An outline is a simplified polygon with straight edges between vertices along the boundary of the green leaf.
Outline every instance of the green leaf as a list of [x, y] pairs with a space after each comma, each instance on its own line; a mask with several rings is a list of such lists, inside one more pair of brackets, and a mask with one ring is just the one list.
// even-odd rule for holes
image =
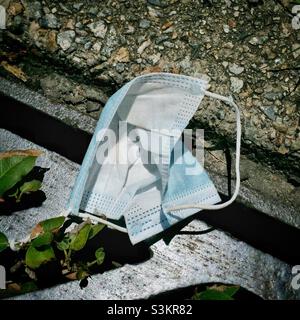
[[97, 262], [98, 265], [101, 265], [103, 262], [105, 258], [105, 253], [103, 248], [100, 248], [96, 250], [95, 255]]
[[91, 239], [97, 235], [105, 226], [104, 224], [98, 223], [100, 224], [92, 225], [91, 228], [89, 235], [89, 239]]
[[80, 250], [84, 247], [89, 237], [89, 234], [91, 229], [91, 225], [89, 224], [85, 224], [78, 232], [74, 237], [71, 242], [70, 247], [71, 250], [79, 251]]
[[21, 292], [22, 294], [31, 292], [37, 290], [38, 290], [38, 288], [35, 282], [33, 281], [28, 281], [30, 282], [26, 282], [21, 285]]
[[52, 242], [53, 238], [53, 234], [50, 232], [48, 231], [40, 235], [31, 242], [31, 244], [32, 246], [37, 248], [46, 245], [48, 245]]
[[44, 232], [51, 231], [51, 232], [61, 227], [65, 220], [65, 217], [63, 216], [59, 216], [61, 217], [50, 218], [52, 219], [45, 220], [39, 223], [39, 225], [43, 228]]
[[55, 258], [55, 255], [53, 249], [50, 245], [46, 246], [42, 251], [37, 250], [34, 246], [31, 245], [27, 250], [25, 258], [25, 261], [26, 265], [32, 269], [36, 269], [40, 267], [43, 264]]
[[217, 286], [216, 285], [206, 289], [205, 291], [197, 293], [192, 297], [192, 299], [197, 300], [234, 300], [233, 295], [239, 290], [239, 286], [227, 286], [223, 285]]
[[223, 286], [225, 287], [223, 292], [231, 297], [233, 297], [233, 295], [237, 293], [237, 291], [241, 288], [238, 286]]
[[77, 280], [82, 280], [88, 277], [89, 276], [89, 272], [88, 274], [85, 270], [81, 269], [77, 271], [76, 276]]
[[66, 237], [61, 240], [63, 241], [57, 243], [57, 248], [62, 251], [67, 250], [70, 248], [70, 238]]
[[9, 247], [9, 243], [7, 238], [4, 234], [0, 232], [0, 252], [4, 251], [5, 249]]
[[22, 150], [20, 151], [12, 151], [0, 153], [0, 197], [8, 190], [10, 189], [32, 170], [35, 164], [36, 158], [43, 152], [36, 150]]
[[208, 289], [205, 291], [197, 294], [192, 298], [195, 300], [234, 300], [232, 297], [222, 292], [216, 290]]
[[20, 188], [20, 193], [17, 198], [17, 202], [19, 202], [20, 201], [23, 194], [26, 193], [34, 192], [39, 190], [41, 186], [41, 181], [37, 180], [33, 180], [29, 182], [25, 182]]

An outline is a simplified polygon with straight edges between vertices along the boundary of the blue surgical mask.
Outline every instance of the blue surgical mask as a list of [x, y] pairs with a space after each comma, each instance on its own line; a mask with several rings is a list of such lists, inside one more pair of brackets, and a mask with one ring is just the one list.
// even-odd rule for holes
[[[69, 201], [68, 212], [103, 222], [121, 231], [128, 232], [131, 242], [134, 244], [149, 238], [163, 231], [169, 227], [203, 209], [218, 210], [233, 202], [237, 196], [239, 188], [239, 159], [241, 131], [239, 109], [231, 99], [206, 91], [207, 85], [206, 81], [186, 76], [162, 73], [156, 73], [138, 77], [126, 84], [109, 99], [102, 113], [83, 162]], [[200, 105], [204, 95], [219, 99], [235, 107], [237, 124], [236, 189], [231, 199], [225, 203], [215, 204], [221, 201], [217, 190], [205, 170], [181, 140], [181, 134]], [[126, 228], [118, 226], [115, 222], [121, 218], [125, 218]]]

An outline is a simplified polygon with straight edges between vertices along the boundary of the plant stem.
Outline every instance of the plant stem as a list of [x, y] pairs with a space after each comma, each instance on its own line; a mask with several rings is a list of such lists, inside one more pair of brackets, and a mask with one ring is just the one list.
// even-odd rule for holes
[[97, 260], [93, 260], [95, 261], [89, 262], [88, 261], [87, 266], [88, 268], [92, 266], [97, 263]]

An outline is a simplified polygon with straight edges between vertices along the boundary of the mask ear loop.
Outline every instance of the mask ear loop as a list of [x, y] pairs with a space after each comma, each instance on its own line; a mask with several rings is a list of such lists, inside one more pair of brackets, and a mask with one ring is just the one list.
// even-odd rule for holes
[[[91, 215], [93, 214], [79, 212], [77, 216], [81, 217], [84, 220], [90, 220], [94, 223], [101, 223], [107, 225], [109, 228], [117, 230], [124, 233], [128, 233], [127, 229], [111, 222], [101, 218], [97, 216]], [[62, 211], [59, 216], [62, 216], [67, 217], [71, 215], [71, 211], [67, 209]]]
[[111, 228], [119, 231], [124, 233], [128, 233], [127, 229], [118, 225], [115, 224], [111, 222], [101, 218], [97, 216], [94, 216], [90, 214], [86, 213], [79, 213], [79, 216], [83, 218], [84, 219], [89, 219], [93, 222], [100, 223], [104, 224]]
[[235, 190], [231, 198], [227, 201], [223, 203], [214, 205], [204, 204], [189, 204], [177, 206], [168, 209], [168, 211], [176, 211], [185, 209], [196, 208], [204, 210], [217, 210], [222, 209], [228, 206], [234, 202], [238, 195], [240, 187], [240, 159], [241, 137], [241, 125], [240, 112], [239, 108], [235, 102], [233, 101], [232, 97], [226, 97], [209, 91], [203, 90], [203, 93], [208, 96], [222, 101], [234, 107], [236, 116], [236, 158], [235, 165], [236, 177], [236, 181]]

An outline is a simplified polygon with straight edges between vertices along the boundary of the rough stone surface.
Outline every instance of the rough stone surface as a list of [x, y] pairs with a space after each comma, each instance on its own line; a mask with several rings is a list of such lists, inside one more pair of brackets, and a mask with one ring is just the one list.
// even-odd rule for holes
[[104, 39], [105, 36], [107, 31], [107, 28], [104, 22], [100, 21], [96, 22], [94, 22], [88, 25], [89, 29], [93, 32], [94, 36], [100, 38]]
[[229, 71], [234, 74], [237, 75], [241, 74], [244, 70], [244, 67], [239, 66], [234, 63], [235, 64], [230, 65], [229, 67]]
[[[153, 255], [148, 261], [135, 265], [126, 265], [120, 268], [92, 277], [87, 288], [82, 291], [77, 281], [21, 296], [13, 299], [137, 299], [146, 298], [165, 291], [200, 283], [219, 282], [237, 284], [266, 299], [299, 299], [299, 292], [292, 292], [290, 285], [292, 275], [290, 266], [242, 242], [232, 238], [221, 231], [216, 230], [207, 234], [199, 236], [191, 235], [177, 235], [168, 246], [160, 241], [151, 247]], [[71, 185], [78, 170], [78, 166], [53, 152], [48, 151], [1, 128], [0, 135], [1, 149], [39, 148], [43, 150], [44, 154], [38, 161], [39, 165], [50, 168], [44, 179], [43, 188], [47, 195], [47, 199], [42, 207], [19, 212], [9, 216], [0, 217], [0, 231], [6, 233], [10, 239], [23, 239], [36, 223], [44, 219], [57, 215], [64, 206], [69, 195]], [[193, 221], [185, 229], [191, 231], [206, 229], [207, 225], [198, 221]]]
[[[299, 161], [300, 153], [298, 146], [300, 138], [299, 121], [299, 37], [297, 31], [292, 28], [291, 18], [285, 9], [278, 2], [271, 0], [262, 1], [256, 6], [250, 6], [249, 1], [164, 1], [160, 0], [116, 1], [102, 1], [88, 5], [83, 2], [37, 1], [14, 1], [15, 9], [8, 11], [7, 30], [4, 34], [4, 41], [0, 46], [4, 51], [11, 52], [8, 44], [13, 40], [24, 44], [30, 57], [35, 56], [42, 60], [47, 57], [49, 66], [46, 75], [53, 72], [53, 65], [58, 64], [62, 72], [69, 76], [88, 81], [110, 88], [109, 95], [126, 82], [136, 76], [144, 73], [164, 71], [185, 74], [193, 76], [207, 75], [210, 80], [211, 90], [227, 95], [232, 93], [241, 108], [243, 121], [243, 147], [252, 150], [263, 150], [266, 158], [280, 167], [300, 171]], [[199, 125], [208, 127], [219, 135], [224, 136], [232, 140], [234, 136], [234, 125], [231, 112], [226, 112], [223, 119], [218, 119], [216, 115], [225, 107], [217, 102], [206, 99], [196, 118]], [[8, 53], [7, 61], [26, 69], [26, 54], [21, 49], [15, 60]], [[28, 86], [35, 87], [39, 80], [37, 76], [27, 81]], [[289, 130], [280, 132], [272, 123], [280, 123]], [[28, 65], [27, 71], [30, 75], [34, 73]]]
[[239, 93], [240, 92], [244, 85], [244, 84], [243, 80], [240, 79], [236, 77], [230, 77], [231, 87], [230, 86], [231, 90], [235, 93]]
[[48, 14], [47, 14], [41, 19], [40, 24], [43, 27], [48, 28], [52, 28], [56, 29], [56, 28], [60, 27], [60, 25], [56, 16], [52, 13]]
[[67, 30], [69, 31], [64, 31], [58, 34], [57, 37], [57, 43], [61, 48], [64, 51], [68, 50], [71, 46], [73, 41], [74, 41], [75, 36], [75, 32], [71, 30]]

